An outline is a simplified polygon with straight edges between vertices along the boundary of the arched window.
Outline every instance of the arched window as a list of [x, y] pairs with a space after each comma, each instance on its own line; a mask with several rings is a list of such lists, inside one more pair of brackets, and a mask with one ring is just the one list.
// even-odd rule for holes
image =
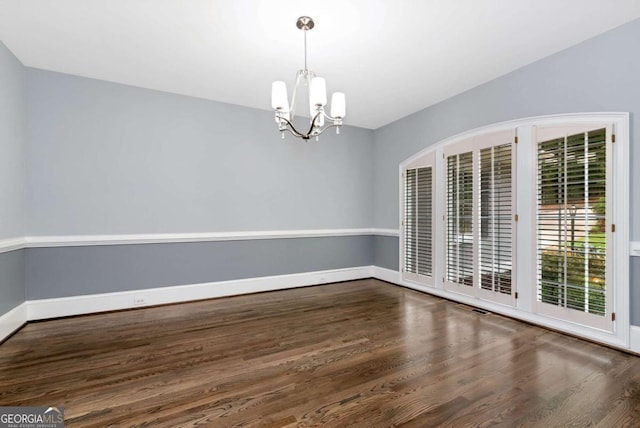
[[616, 345], [628, 345], [629, 316], [628, 303], [629, 288], [628, 267], [629, 246], [628, 217], [628, 113], [596, 113], [529, 118], [481, 128], [441, 141], [401, 163], [401, 255], [402, 279], [408, 283], [427, 286], [422, 289], [454, 299]]

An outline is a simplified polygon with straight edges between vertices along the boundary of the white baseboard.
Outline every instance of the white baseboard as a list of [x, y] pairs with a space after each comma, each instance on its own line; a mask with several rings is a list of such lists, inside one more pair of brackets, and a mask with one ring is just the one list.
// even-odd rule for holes
[[[403, 280], [400, 272], [375, 266], [372, 269], [374, 278], [419, 291], [487, 310], [488, 311], [524, 321], [552, 329], [625, 350], [633, 350], [629, 343], [629, 332], [621, 325], [621, 329], [626, 331], [618, 335], [599, 331], [575, 324], [541, 315], [502, 305], [460, 294]], [[636, 327], [637, 340], [636, 347], [640, 348], [640, 327]]]
[[636, 353], [640, 353], [640, 327], [631, 325], [630, 330], [630, 350]]
[[15, 331], [28, 321], [28, 313], [27, 306], [26, 302], [14, 308], [8, 312], [0, 316], [0, 341], [2, 341], [11, 335]]
[[264, 277], [167, 287], [81, 296], [33, 300], [27, 301], [28, 313], [28, 320], [37, 320], [148, 306], [197, 300], [301, 287], [336, 282], [367, 278], [372, 277], [373, 266], [360, 267]]
[[78, 315], [156, 305], [286, 289], [373, 277], [387, 282], [485, 309], [490, 311], [569, 333], [616, 347], [640, 353], [640, 327], [630, 326], [629, 341], [605, 335], [589, 334], [549, 318], [486, 302], [438, 289], [404, 281], [401, 276], [400, 272], [375, 266], [360, 267], [265, 277], [139, 290], [71, 297], [33, 300], [24, 303], [0, 317], [0, 341], [7, 337], [27, 321]]
[[373, 266], [373, 277], [377, 279], [392, 283], [397, 285], [401, 285], [401, 277], [400, 272], [376, 266]]

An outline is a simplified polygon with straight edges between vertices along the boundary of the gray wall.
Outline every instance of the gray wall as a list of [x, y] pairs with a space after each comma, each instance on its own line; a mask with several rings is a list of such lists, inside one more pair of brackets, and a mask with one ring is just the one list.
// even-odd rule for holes
[[[640, 165], [640, 140], [635, 130], [640, 128], [640, 55], [636, 54], [640, 38], [640, 19], [630, 23], [513, 72], [374, 131], [374, 225], [379, 228], [398, 228], [398, 164], [409, 156], [447, 137], [482, 126], [512, 119], [561, 113], [615, 111], [631, 112], [631, 165]], [[640, 240], [640, 192], [631, 192], [631, 240]], [[640, 260], [632, 258], [631, 297], [640, 296]], [[375, 249], [376, 253], [398, 252], [398, 239], [379, 241], [384, 248]], [[640, 326], [640, 302], [637, 298], [632, 301], [632, 323]], [[640, 182], [640, 169], [631, 167], [631, 184]]]
[[40, 70], [27, 68], [27, 97], [29, 120], [28, 230], [30, 235], [120, 234], [343, 228], [363, 228], [372, 225], [372, 130], [344, 126], [339, 137], [329, 131], [319, 141], [306, 143], [290, 137], [282, 141], [270, 112]]
[[122, 291], [229, 280], [372, 265], [372, 236], [345, 236], [338, 237], [278, 239], [189, 243], [123, 245], [84, 247], [40, 248], [27, 250], [27, 299], [40, 299]]
[[630, 266], [630, 296], [631, 318], [631, 325], [640, 326], [640, 257], [631, 257]]
[[25, 301], [25, 250], [17, 250], [0, 254], [0, 317]]
[[391, 236], [375, 236], [373, 243], [374, 246], [373, 251], [373, 261], [375, 266], [398, 271], [399, 269], [399, 253], [398, 248], [399, 242], [399, 238]]
[[22, 237], [25, 233], [25, 170], [26, 166], [24, 133], [25, 127], [24, 76], [24, 67], [0, 41], [0, 239]]
[[[26, 166], [25, 153], [26, 149], [25, 136], [24, 67], [0, 41], [0, 240], [25, 236], [25, 188]], [[0, 316], [22, 303], [25, 299], [24, 264], [24, 252], [20, 250], [0, 254]]]
[[[372, 131], [345, 126], [338, 138], [332, 132], [308, 143], [289, 137], [282, 141], [269, 112], [35, 69], [27, 69], [27, 102], [29, 118], [28, 235], [128, 234], [350, 228], [367, 228], [372, 224]], [[372, 236], [236, 241], [193, 243], [27, 249], [27, 299], [72, 296], [370, 265], [372, 261]]]

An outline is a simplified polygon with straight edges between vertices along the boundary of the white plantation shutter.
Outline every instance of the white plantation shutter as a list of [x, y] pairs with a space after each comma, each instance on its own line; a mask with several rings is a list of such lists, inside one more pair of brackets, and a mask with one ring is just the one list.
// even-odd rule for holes
[[446, 232], [445, 287], [453, 291], [513, 306], [515, 300], [515, 288], [513, 282], [513, 253], [515, 238], [513, 223], [514, 205], [514, 135], [512, 130], [480, 135], [460, 142], [445, 149], [446, 175]]
[[610, 289], [607, 283], [607, 241], [606, 237], [607, 199], [607, 127], [596, 129], [568, 129], [555, 132], [554, 137], [550, 131], [540, 133], [537, 145], [537, 277], [537, 300], [541, 304], [541, 311], [554, 315], [561, 311], [568, 312], [565, 318], [594, 326], [606, 326], [610, 323], [605, 318], [609, 311]]
[[433, 166], [427, 166], [405, 170], [404, 221], [403, 239], [404, 243], [404, 271], [408, 274], [415, 274], [412, 279], [417, 279], [421, 276], [428, 277], [433, 277]]
[[474, 262], [473, 258], [474, 228], [473, 197], [473, 152], [450, 155], [447, 158], [447, 213], [446, 234], [447, 238], [446, 255], [446, 279], [450, 282], [469, 286], [473, 286]]
[[411, 169], [405, 171], [404, 218], [404, 272], [417, 273], [417, 194], [417, 173], [416, 169]]
[[480, 285], [482, 289], [505, 294], [512, 294], [512, 262], [513, 228], [512, 203], [513, 199], [512, 188], [513, 175], [512, 170], [512, 143], [489, 147], [480, 150], [479, 168], [480, 202], [480, 248], [479, 253]]
[[432, 186], [433, 182], [432, 177], [433, 172], [432, 167], [417, 168], [417, 210], [418, 218], [416, 239], [417, 247], [417, 274], [428, 276], [433, 276], [432, 244], [433, 242], [432, 219], [432, 201], [433, 197]]

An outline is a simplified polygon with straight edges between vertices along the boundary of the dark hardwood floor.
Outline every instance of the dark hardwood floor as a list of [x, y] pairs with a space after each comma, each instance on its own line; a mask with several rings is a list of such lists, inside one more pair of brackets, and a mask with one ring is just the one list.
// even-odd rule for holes
[[307, 288], [31, 323], [0, 346], [0, 405], [57, 405], [65, 407], [66, 426], [282, 426], [381, 427], [402, 425], [419, 427], [458, 426], [640, 426], [640, 358], [493, 314], [481, 315], [467, 307], [375, 280], [364, 280]]

